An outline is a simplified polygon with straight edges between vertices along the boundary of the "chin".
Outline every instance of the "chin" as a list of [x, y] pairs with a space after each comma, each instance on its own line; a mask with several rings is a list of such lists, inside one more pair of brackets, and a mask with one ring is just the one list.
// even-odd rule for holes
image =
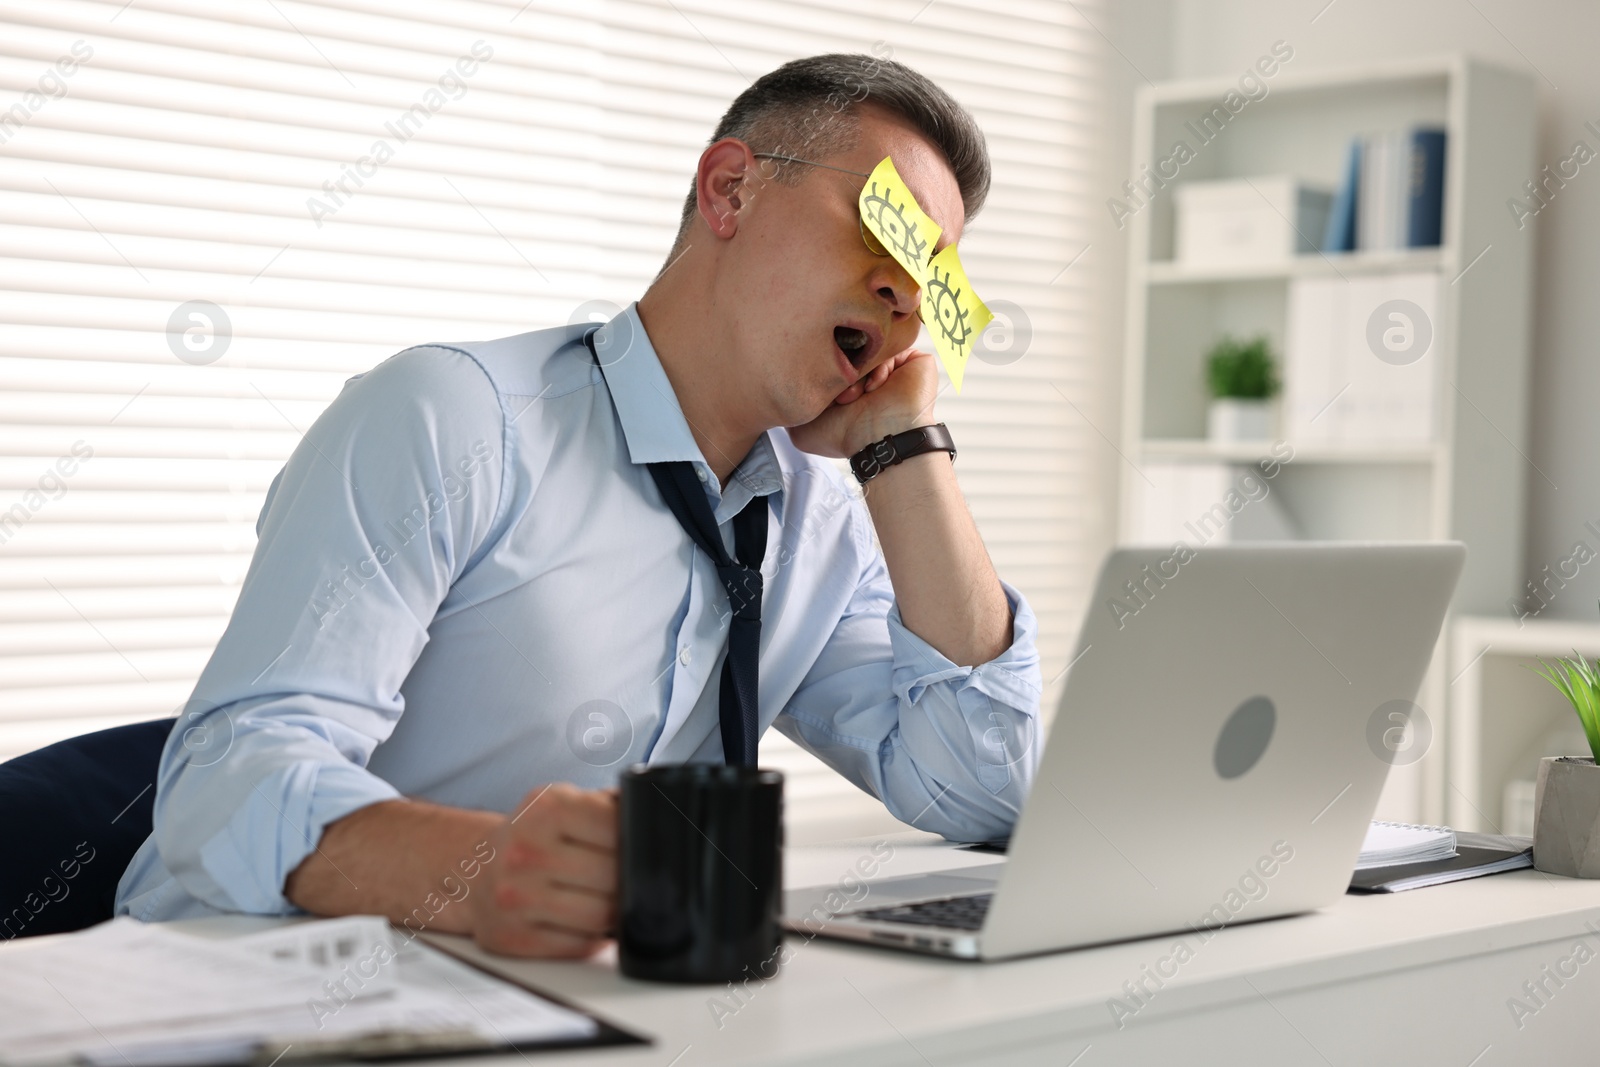
[[797, 393], [790, 395], [791, 402], [783, 405], [786, 426], [800, 426], [808, 424], [825, 415], [835, 407], [835, 401], [840, 390], [836, 390], [832, 383], [827, 383], [814, 390], [809, 390], [804, 394]]

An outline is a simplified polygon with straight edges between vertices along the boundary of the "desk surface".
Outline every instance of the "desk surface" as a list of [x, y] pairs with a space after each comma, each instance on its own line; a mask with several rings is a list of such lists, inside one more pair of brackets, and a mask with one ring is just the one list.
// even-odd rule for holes
[[[1441, 990], [1473, 960], [1470, 1000], [1452, 992], [1446, 1010], [1461, 1017], [1432, 1019], [1432, 1029], [1456, 1027], [1462, 1065], [1494, 1042], [1531, 1050], [1505, 1003], [1527, 979], [1540, 980], [1540, 963], [1557, 964], [1580, 937], [1600, 952], [1600, 905], [1600, 883], [1559, 878], [1528, 870], [1392, 895], [1346, 896], [1319, 912], [1227, 928], [1203, 944], [1191, 934], [1192, 957], [1177, 963], [1171, 936], [996, 963], [944, 960], [835, 941], [790, 937], [793, 954], [777, 978], [742, 988], [656, 985], [620, 977], [612, 953], [579, 964], [512, 961], [480, 954], [461, 938], [436, 939], [477, 963], [567, 999], [656, 1042], [651, 1046], [537, 1058], [540, 1064], [693, 1066], [731, 1064], [1069, 1062], [1075, 1049], [1096, 1046], [1093, 1067], [1135, 1032], [1185, 1017], [1226, 1018], [1230, 1006], [1253, 1005], [1258, 1021], [1304, 1038], [1304, 1062], [1355, 1062], [1319, 1049], [1340, 1043], [1336, 1029], [1360, 1020], [1313, 1018], [1339, 1010], [1296, 999], [1309, 992], [1400, 976], [1399, 991], [1422, 983]], [[910, 833], [888, 837], [896, 851], [876, 877], [894, 877], [952, 865], [993, 863], [995, 857], [957, 851], [929, 835]], [[837, 883], [872, 842], [791, 848], [786, 863], [790, 887]], [[1600, 964], [1578, 977], [1592, 987], [1553, 1004], [1537, 1021], [1549, 1037], [1559, 1015], [1586, 1017], [1600, 990]], [[1141, 1005], [1130, 997], [1125, 981], [1157, 989], [1146, 968], [1177, 972]], [[1136, 1009], [1120, 1029], [1109, 1003], [1113, 997]], [[1025, 1050], [1065, 1049], [1061, 1058], [1035, 1058]]]
[[[613, 951], [585, 962], [533, 962], [486, 956], [464, 938], [423, 936], [480, 965], [582, 1007], [654, 1043], [560, 1054], [457, 1058], [462, 1067], [583, 1065], [589, 1067], [855, 1064], [1043, 1064], [1094, 1067], [1111, 1064], [1448, 1064], [1464, 1067], [1593, 1060], [1592, 1006], [1600, 996], [1600, 928], [1600, 882], [1566, 879], [1527, 870], [1393, 895], [1345, 896], [1319, 912], [1226, 928], [1206, 942], [1188, 934], [1189, 955], [1179, 961], [1174, 935], [997, 963], [945, 960], [836, 941], [790, 936], [791, 955], [778, 978], [738, 988], [660, 985], [620, 977]], [[932, 836], [914, 832], [787, 851], [786, 882], [793, 887], [839, 884], [874, 844], [894, 846], [874, 877], [890, 878], [953, 866], [994, 864], [995, 856], [960, 851]], [[237, 916], [182, 924], [215, 937], [248, 932], [282, 920]]]

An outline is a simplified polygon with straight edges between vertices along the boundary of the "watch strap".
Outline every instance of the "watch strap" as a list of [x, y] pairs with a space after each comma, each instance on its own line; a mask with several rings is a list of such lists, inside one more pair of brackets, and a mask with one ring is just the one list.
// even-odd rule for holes
[[886, 436], [880, 440], [866, 446], [850, 457], [849, 464], [858, 481], [864, 484], [886, 469], [916, 455], [936, 451], [947, 451], [953, 461], [956, 455], [956, 448], [947, 426], [941, 422]]

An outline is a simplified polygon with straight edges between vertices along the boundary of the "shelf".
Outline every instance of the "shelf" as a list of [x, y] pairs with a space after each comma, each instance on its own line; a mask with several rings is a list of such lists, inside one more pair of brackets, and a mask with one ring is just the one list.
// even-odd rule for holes
[[[1273, 456], [1273, 441], [1223, 443], [1200, 439], [1146, 439], [1140, 448], [1145, 460], [1235, 462], [1250, 463]], [[1291, 464], [1317, 463], [1384, 464], [1431, 464], [1437, 457], [1435, 446], [1424, 444], [1363, 446], [1324, 444], [1294, 447]]]
[[[1237, 75], [1140, 89], [1131, 139], [1122, 390], [1120, 535], [1189, 540], [1191, 519], [1209, 514], [1234, 491], [1248, 498], [1250, 511], [1227, 506], [1235, 540], [1263, 540], [1285, 527], [1311, 541], [1460, 540], [1470, 547], [1451, 610], [1494, 616], [1526, 582], [1521, 507], [1529, 472], [1519, 459], [1526, 436], [1533, 247], [1500, 204], [1537, 169], [1538, 95], [1534, 77], [1459, 55], [1315, 70], [1298, 58], [1259, 80], [1271, 90], [1228, 108], [1228, 94], [1242, 92]], [[1345, 179], [1353, 138], [1420, 127], [1442, 127], [1448, 132], [1442, 247], [1270, 257], [1263, 262], [1205, 265], [1177, 261], [1176, 187], [1184, 183], [1283, 175], [1332, 189]], [[1412, 765], [1394, 765], [1379, 806], [1382, 817], [1435, 823], [1449, 818], [1470, 829], [1499, 808], [1509, 761], [1539, 732], [1571, 716], [1549, 702], [1560, 695], [1521, 667], [1512, 649], [1530, 637], [1503, 629], [1463, 655], [1437, 655], [1414, 700], [1434, 719], [1436, 743]], [[1351, 392], [1342, 415], [1286, 437], [1294, 455], [1284, 463], [1268, 441], [1220, 444], [1207, 441], [1206, 355], [1221, 336], [1265, 337], [1280, 357], [1325, 329], [1342, 364], [1323, 377], [1299, 359], [1284, 403]], [[1422, 443], [1385, 444], [1363, 433], [1354, 402], [1375, 414], [1385, 399], [1414, 400], [1403, 364], [1383, 368], [1365, 363], [1363, 330], [1384, 303], [1437, 287], [1431, 311], [1431, 434], [1413, 422]], [[1346, 291], [1343, 311], [1299, 300], [1301, 282]], [[1481, 728], [1456, 729], [1456, 709], [1480, 703], [1462, 695], [1473, 686], [1486, 707]], [[1496, 647], [1462, 673], [1488, 643]], [[1537, 711], [1524, 724], [1516, 709]]]
[[1145, 280], [1152, 285], [1197, 284], [1231, 281], [1247, 281], [1285, 279], [1295, 277], [1364, 275], [1442, 270], [1446, 259], [1445, 249], [1436, 247], [1385, 252], [1364, 252], [1300, 255], [1274, 263], [1206, 265], [1187, 264], [1174, 261], [1154, 261], [1145, 265]]
[[[1454, 56], [1441, 55], [1416, 59], [1376, 61], [1340, 70], [1298, 70], [1285, 67], [1272, 79], [1273, 91], [1281, 96], [1308, 93], [1349, 93], [1352, 87], [1421, 85], [1442, 87], [1449, 78], [1461, 76], [1463, 63]], [[1211, 107], [1228, 93], [1238, 90], [1238, 78], [1228, 76], [1170, 82], [1139, 89], [1142, 106], [1153, 107], [1193, 104]]]

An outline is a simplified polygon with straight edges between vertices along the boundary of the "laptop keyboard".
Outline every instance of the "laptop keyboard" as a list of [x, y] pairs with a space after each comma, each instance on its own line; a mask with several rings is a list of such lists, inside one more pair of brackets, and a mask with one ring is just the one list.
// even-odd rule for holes
[[980, 931], [994, 893], [977, 894], [852, 912], [850, 917], [877, 921], [947, 928], [968, 931]]

